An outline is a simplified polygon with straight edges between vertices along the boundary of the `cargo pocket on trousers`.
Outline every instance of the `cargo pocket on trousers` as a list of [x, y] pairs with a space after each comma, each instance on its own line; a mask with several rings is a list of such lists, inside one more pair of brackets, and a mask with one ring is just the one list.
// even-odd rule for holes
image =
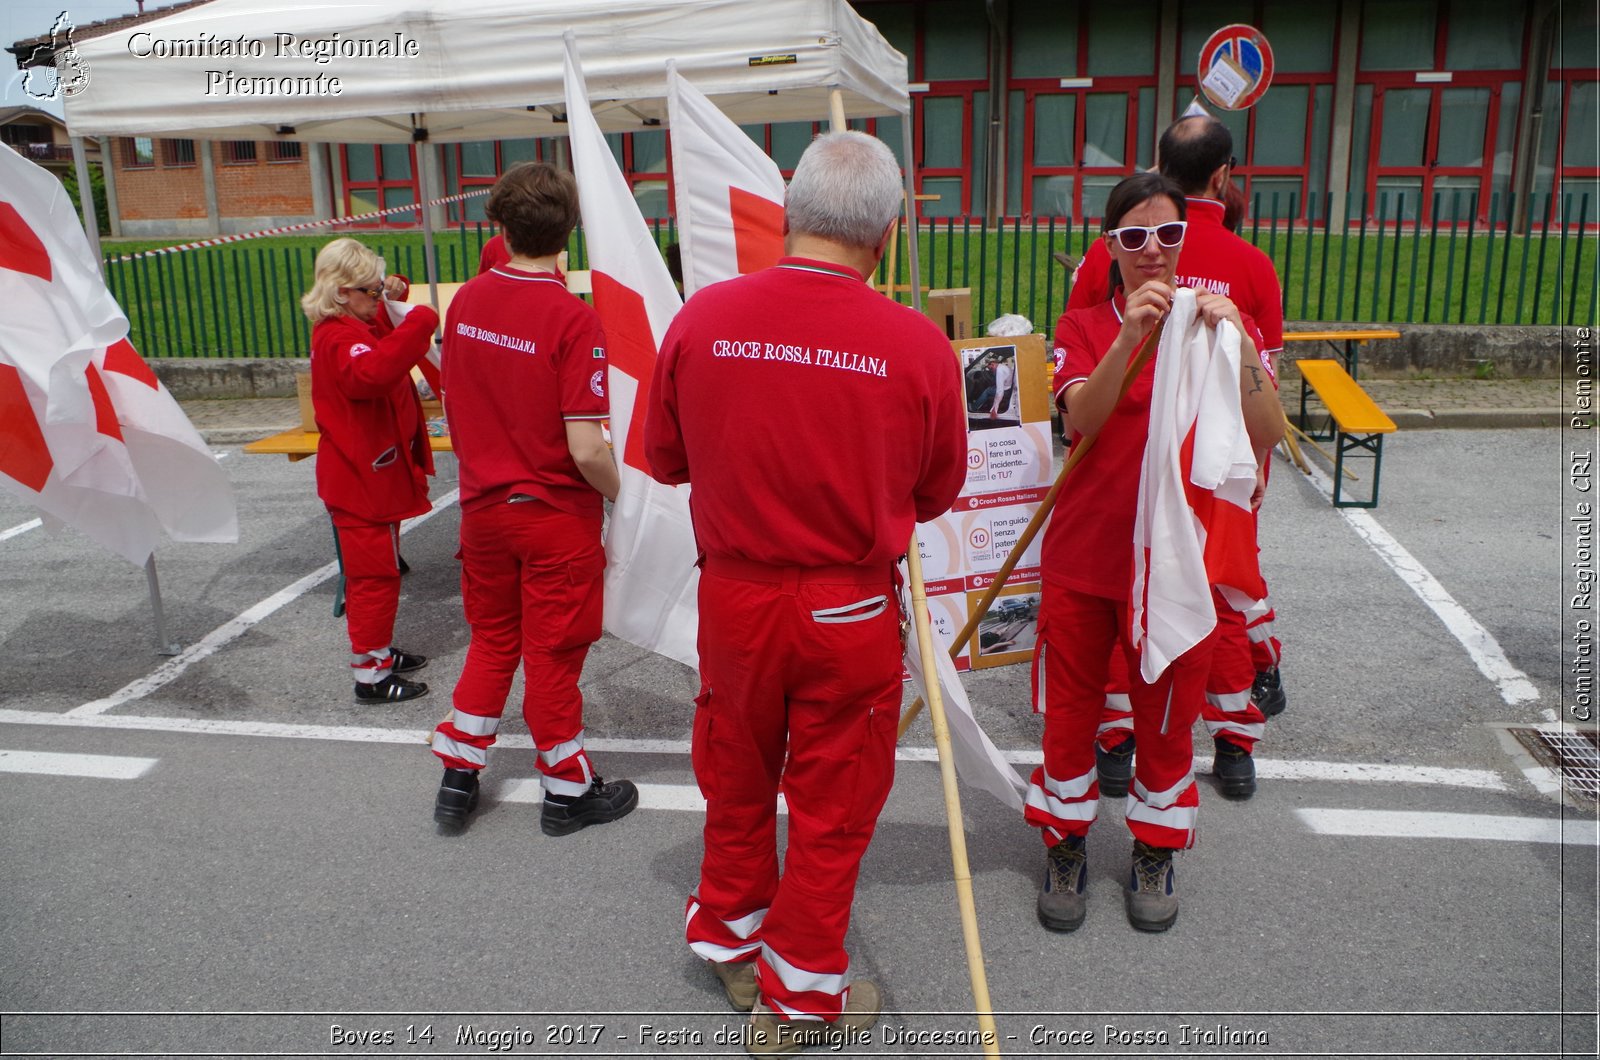
[[845, 814], [841, 815], [841, 830], [848, 833], [872, 828], [887, 799], [892, 786], [895, 762], [894, 755], [899, 713], [897, 707], [871, 707], [861, 728], [862, 740], [857, 750], [853, 793]]
[[712, 691], [710, 687], [703, 687], [701, 692], [694, 698], [695, 708], [691, 741], [691, 765], [702, 796], [709, 800], [715, 797], [714, 781], [717, 774], [711, 743], [713, 727], [711, 704]]
[[567, 565], [566, 572], [570, 587], [570, 620], [565, 634], [556, 646], [558, 650], [568, 650], [589, 645], [598, 640], [602, 633], [605, 554], [597, 550], [593, 555], [579, 558]]

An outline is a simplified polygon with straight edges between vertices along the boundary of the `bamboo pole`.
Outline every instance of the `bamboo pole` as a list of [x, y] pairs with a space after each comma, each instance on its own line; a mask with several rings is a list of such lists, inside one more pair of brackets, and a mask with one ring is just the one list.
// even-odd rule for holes
[[910, 591], [922, 671], [933, 723], [935, 743], [938, 753], [960, 917], [976, 1013], [986, 1056], [1001, 1056], [984, 965], [978, 927], [949, 730], [942, 700], [920, 556], [920, 545], [914, 532], [908, 553]]
[[[1337, 462], [1333, 454], [1329, 453], [1324, 447], [1302, 430], [1291, 422], [1287, 424], [1291, 432], [1298, 435], [1310, 446], [1336, 466]], [[1350, 480], [1358, 480], [1358, 476], [1348, 468], [1344, 468], [1343, 472]], [[1301, 470], [1309, 474], [1309, 468], [1302, 464]]]
[[[949, 651], [952, 658], [956, 657], [1004, 586], [1012, 571], [1034, 539], [1052, 508], [1068, 476], [1092, 448], [1098, 435], [1084, 437], [1074, 446], [1057, 478], [997, 572], [993, 581], [953, 641]], [[1119, 403], [1159, 345], [1165, 322], [1165, 317], [1140, 343], [1123, 377], [1118, 395]], [[896, 737], [902, 737], [921, 710], [922, 702], [919, 698], [903, 714]]]
[[1294, 437], [1295, 427], [1280, 404], [1280, 410], [1287, 428], [1283, 438], [1284, 444], [1290, 455], [1294, 464], [1304, 473], [1309, 474], [1309, 467]]

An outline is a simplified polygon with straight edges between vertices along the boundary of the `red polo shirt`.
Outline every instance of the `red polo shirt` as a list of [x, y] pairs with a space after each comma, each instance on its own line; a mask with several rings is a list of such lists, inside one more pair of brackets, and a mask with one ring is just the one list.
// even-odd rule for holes
[[674, 319], [658, 358], [645, 426], [646, 449], [655, 478], [668, 484], [692, 482], [690, 506], [699, 547], [707, 554], [783, 566], [885, 565], [906, 551], [914, 524], [948, 511], [965, 481], [966, 421], [959, 366], [947, 339], [926, 317], [881, 295], [848, 268], [825, 262], [786, 257], [775, 267], [708, 287], [695, 294]]
[[[1127, 599], [1132, 581], [1132, 537], [1141, 467], [1147, 438], [1156, 356], [1151, 356], [1126, 394], [1114, 408], [1089, 451], [1067, 479], [1046, 528], [1041, 557], [1044, 580], [1059, 586], [1112, 599]], [[1122, 325], [1123, 290], [1118, 288], [1112, 299], [1086, 309], [1068, 309], [1057, 323], [1055, 345], [1065, 356], [1053, 380], [1057, 402], [1069, 386], [1086, 380], [1117, 338]], [[1241, 313], [1246, 332], [1259, 347], [1264, 341], [1252, 319]], [[1075, 432], [1072, 441], [1075, 446], [1083, 436]]]
[[451, 301], [444, 329], [442, 370], [449, 427], [459, 466], [460, 504], [464, 512], [503, 501], [513, 494], [532, 496], [571, 514], [600, 516], [602, 497], [584, 480], [569, 452], [565, 425], [567, 420], [602, 420], [608, 415], [606, 342], [595, 310], [566, 290], [561, 277], [502, 266], [468, 281]]

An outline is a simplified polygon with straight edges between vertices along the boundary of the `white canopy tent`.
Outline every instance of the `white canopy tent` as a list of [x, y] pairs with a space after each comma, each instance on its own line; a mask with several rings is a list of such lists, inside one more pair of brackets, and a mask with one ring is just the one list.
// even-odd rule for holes
[[[70, 135], [351, 143], [454, 142], [564, 135], [563, 33], [575, 33], [596, 118], [606, 132], [633, 132], [666, 127], [666, 61], [740, 124], [900, 116], [906, 172], [908, 230], [914, 232], [914, 188], [907, 60], [842, 0], [408, 0], [214, 0], [76, 45], [90, 81], [64, 103]], [[433, 166], [421, 165], [423, 200], [438, 197]], [[422, 210], [430, 281], [436, 280], [428, 210]], [[908, 240], [908, 267], [917, 275], [916, 239]], [[912, 283], [913, 301], [920, 306], [920, 287]]]

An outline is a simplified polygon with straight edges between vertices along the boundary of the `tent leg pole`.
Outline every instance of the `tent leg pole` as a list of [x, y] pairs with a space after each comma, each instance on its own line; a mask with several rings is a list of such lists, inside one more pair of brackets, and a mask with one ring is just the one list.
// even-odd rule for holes
[[[423, 205], [420, 210], [425, 252], [425, 266], [430, 294], [430, 303], [437, 312], [440, 307], [437, 285], [439, 281], [432, 218], [433, 205]], [[422, 133], [422, 138], [417, 141], [418, 166], [424, 204], [431, 204], [438, 195], [434, 182], [435, 164], [438, 157], [437, 148], [425, 137], [425, 129], [418, 128], [413, 134]]]
[[148, 557], [144, 566], [153, 613], [157, 654], [171, 656], [179, 654], [181, 646], [169, 639], [166, 628], [162, 599], [154, 554]]
[[917, 220], [911, 117], [912, 112], [910, 106], [902, 119], [903, 149], [906, 211], [907, 255], [908, 275], [912, 298], [912, 307], [920, 312], [924, 306], [920, 280]]
[[104, 268], [98, 231], [97, 212], [86, 155], [87, 150], [82, 136], [72, 136], [71, 141], [74, 158], [75, 171], [78, 183], [80, 207], [87, 237], [98, 267], [103, 274]]

